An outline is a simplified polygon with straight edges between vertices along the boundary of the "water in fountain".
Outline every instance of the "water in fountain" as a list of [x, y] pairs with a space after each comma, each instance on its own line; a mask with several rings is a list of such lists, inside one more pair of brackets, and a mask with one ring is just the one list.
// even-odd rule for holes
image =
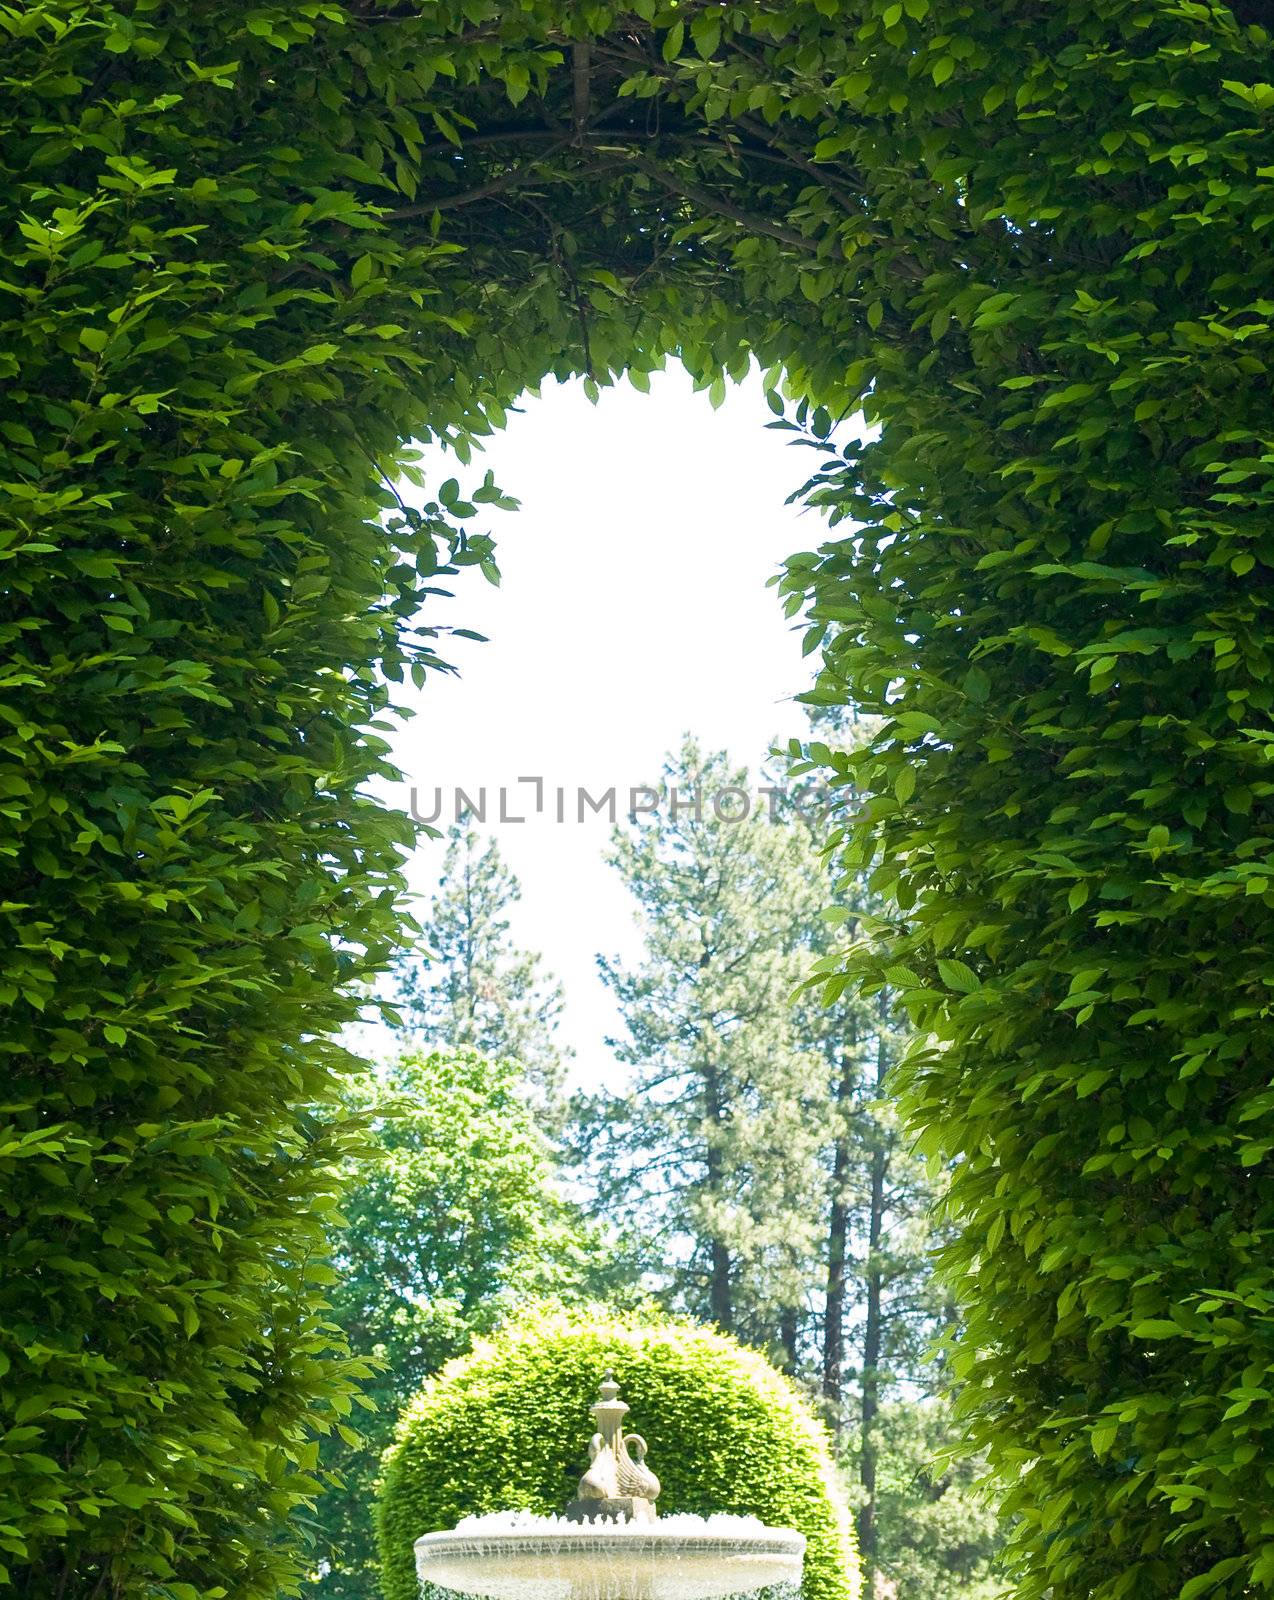
[[[757, 1591], [746, 1591], [720, 1597], [719, 1600], [802, 1600], [802, 1586], [800, 1580], [788, 1580]], [[419, 1587], [420, 1600], [456, 1600], [456, 1592], [428, 1582], [422, 1582]], [[530, 1600], [534, 1600], [535, 1590], [530, 1588], [524, 1591]]]
[[[768, 1586], [762, 1590], [722, 1596], [719, 1600], [802, 1600], [802, 1587], [799, 1580], [791, 1580]], [[419, 1587], [420, 1600], [456, 1600], [456, 1592], [427, 1582], [422, 1582]], [[527, 1590], [528, 1595], [532, 1596], [535, 1591]]]
[[494, 1600], [718, 1600], [788, 1583], [800, 1570], [804, 1538], [790, 1530], [772, 1530], [753, 1517], [674, 1515], [652, 1520], [605, 1518], [587, 1521], [518, 1511], [463, 1519], [452, 1532], [430, 1535], [418, 1542], [421, 1578], [431, 1574], [425, 1590], [441, 1588]]

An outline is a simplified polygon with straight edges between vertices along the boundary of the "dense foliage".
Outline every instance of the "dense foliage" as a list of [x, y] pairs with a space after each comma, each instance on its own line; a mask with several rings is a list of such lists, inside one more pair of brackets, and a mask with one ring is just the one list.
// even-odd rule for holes
[[987, 1446], [1009, 1489], [1024, 1600], [1249, 1594], [1274, 1588], [1274, 1443], [1265, 1385], [1274, 1360], [1274, 1170], [1267, 1012], [1271, 965], [1270, 566], [1271, 183], [1274, 172], [1270, 35], [1239, 30], [1221, 6], [1053, 7], [1003, 31], [1015, 8], [989, 8], [999, 36], [968, 28], [918, 88], [910, 39], [879, 37], [855, 87], [865, 124], [890, 128], [889, 168], [922, 161], [932, 175], [911, 225], [959, 234], [888, 307], [919, 331], [874, 356], [866, 413], [881, 435], [830, 460], [813, 497], [855, 528], [790, 569], [828, 643], [821, 694], [856, 701], [887, 719], [866, 753], [831, 762], [851, 791], [846, 861], [883, 860], [874, 880], [897, 910], [851, 953], [848, 970], [899, 986], [916, 1022], [938, 1036], [905, 1067], [906, 1106], [927, 1151], [957, 1159], [946, 1266], [966, 1315], [953, 1362], [970, 1442]]
[[[951, 1455], [960, 1442], [943, 1399], [892, 1396], [882, 1404], [875, 1428], [878, 1461], [873, 1528], [877, 1550], [875, 1600], [1007, 1600], [1011, 1593], [995, 1559], [1004, 1537], [993, 1500], [989, 1499], [979, 1481], [983, 1463], [964, 1454]], [[859, 1437], [852, 1431], [844, 1436], [853, 1468]]]
[[859, 1586], [851, 1526], [836, 1491], [826, 1435], [794, 1388], [762, 1359], [721, 1334], [689, 1324], [609, 1317], [597, 1308], [574, 1315], [551, 1312], [527, 1315], [443, 1370], [408, 1406], [386, 1462], [377, 1511], [385, 1600], [417, 1600], [412, 1542], [424, 1532], [452, 1527], [460, 1516], [513, 1508], [560, 1513], [588, 1464], [589, 1410], [604, 1372], [611, 1368], [631, 1409], [632, 1426], [650, 1443], [650, 1464], [661, 1480], [660, 1511], [757, 1515], [775, 1526], [794, 1526], [808, 1538], [803, 1592], [807, 1600], [857, 1600]]
[[880, 434], [833, 461], [813, 497], [866, 527], [793, 566], [790, 598], [829, 642], [825, 695], [855, 695], [887, 720], [855, 772], [870, 800], [849, 861], [884, 855], [877, 885], [899, 908], [862, 964], [903, 988], [944, 1045], [911, 1062], [910, 1107], [955, 1161], [968, 1424], [1013, 1485], [1023, 1600], [1234, 1596], [1274, 1584], [1273, 1458], [1264, 1378], [1274, 1345], [1269, 1067], [1261, 1039], [1270, 964], [1268, 662], [1271, 41], [1256, 0], [785, 0], [379, 4], [40, 0], [1, 12], [0, 184], [4, 690], [6, 1100], [0, 1549], [36, 1594], [271, 1597], [298, 1567], [286, 1512], [313, 1491], [314, 1433], [351, 1405], [321, 1312], [320, 1222], [342, 1138], [302, 1108], [331, 1096], [342, 1061], [323, 1038], [351, 1013], [350, 984], [387, 955], [403, 826], [361, 793], [381, 764], [388, 685], [441, 663], [410, 623], [444, 567], [491, 564], [488, 540], [455, 532], [495, 486], [403, 506], [388, 479], [413, 472], [403, 440], [432, 431], [466, 450], [544, 372], [643, 373], [674, 345], [710, 390], [750, 359], [778, 364], [816, 437], [861, 400]]
[[329, 1600], [374, 1600], [379, 1573], [372, 1525], [373, 1483], [400, 1410], [425, 1379], [528, 1296], [582, 1297], [603, 1287], [607, 1270], [599, 1239], [558, 1188], [554, 1163], [519, 1064], [466, 1051], [427, 1055], [406, 1053], [377, 1074], [352, 1083], [345, 1099], [370, 1122], [371, 1149], [352, 1174], [341, 1208], [347, 1223], [338, 1236], [330, 1314], [355, 1353], [375, 1363], [375, 1378], [364, 1384], [358, 1432], [343, 1427], [323, 1443], [320, 1464], [335, 1481], [320, 1497], [315, 1513], [317, 1593]]

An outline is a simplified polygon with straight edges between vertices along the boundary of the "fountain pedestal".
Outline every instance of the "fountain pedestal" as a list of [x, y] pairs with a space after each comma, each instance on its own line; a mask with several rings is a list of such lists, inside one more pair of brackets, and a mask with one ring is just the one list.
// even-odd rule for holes
[[590, 1467], [580, 1481], [577, 1497], [566, 1506], [565, 1515], [569, 1521], [590, 1522], [595, 1520], [653, 1522], [657, 1516], [655, 1502], [660, 1492], [660, 1482], [645, 1465], [647, 1445], [640, 1435], [624, 1433], [623, 1422], [630, 1409], [619, 1397], [619, 1386], [608, 1371], [599, 1389], [599, 1400], [591, 1407], [597, 1428], [590, 1442]]

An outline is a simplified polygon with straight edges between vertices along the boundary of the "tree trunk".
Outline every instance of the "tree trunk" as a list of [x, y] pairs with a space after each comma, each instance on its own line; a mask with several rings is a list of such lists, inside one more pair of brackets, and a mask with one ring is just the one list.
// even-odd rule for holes
[[[841, 1057], [835, 1095], [836, 1121], [830, 1188], [822, 1375], [823, 1395], [839, 1408], [843, 1398], [843, 1374], [845, 1350], [845, 1319], [848, 1288], [847, 1259], [849, 1222], [849, 1209], [846, 1191], [851, 1159], [848, 1108], [855, 1085], [854, 1041], [852, 1037]], [[838, 1408], [835, 1419], [838, 1429], [842, 1422]]]
[[[733, 1324], [732, 1264], [729, 1247], [720, 1237], [712, 1237], [709, 1241], [710, 1269], [709, 1296], [709, 1313], [713, 1322], [724, 1331], [731, 1331]], [[703, 1068], [706, 1112], [709, 1126], [705, 1164], [708, 1192], [720, 1199], [723, 1176], [720, 1153], [714, 1132], [724, 1120], [719, 1078], [715, 1065], [707, 1060]], [[706, 956], [699, 964], [706, 965]]]
[[785, 1369], [793, 1374], [796, 1370], [798, 1361], [798, 1346], [799, 1324], [798, 1313], [796, 1307], [787, 1307], [781, 1312], [779, 1334], [785, 1357]]
[[[873, 1582], [876, 1564], [877, 1446], [876, 1430], [880, 1392], [880, 1364], [883, 1340], [881, 1243], [883, 1231], [884, 1197], [889, 1160], [884, 1131], [876, 1128], [870, 1164], [870, 1189], [867, 1245], [866, 1296], [861, 1387], [860, 1479], [864, 1497], [858, 1520], [859, 1544], [866, 1579]], [[876, 1088], [879, 1094], [887, 1066], [885, 1017], [882, 1013], [877, 1045]]]
[[731, 1330], [733, 1320], [731, 1259], [728, 1249], [720, 1239], [713, 1238], [711, 1244], [710, 1314], [714, 1323], [725, 1332]]

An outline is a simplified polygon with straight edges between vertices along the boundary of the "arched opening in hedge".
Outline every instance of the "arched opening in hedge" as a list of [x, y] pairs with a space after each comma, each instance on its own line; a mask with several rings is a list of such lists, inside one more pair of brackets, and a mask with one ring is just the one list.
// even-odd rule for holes
[[399, 678], [443, 665], [427, 590], [486, 551], [435, 505], [418, 515], [392, 489], [411, 437], [479, 434], [546, 371], [606, 377], [675, 349], [710, 384], [755, 354], [816, 426], [862, 404], [882, 430], [813, 490], [842, 532], [794, 564], [789, 591], [824, 645], [821, 692], [884, 712], [883, 733], [850, 771], [867, 801], [843, 848], [878, 865], [898, 915], [830, 981], [892, 982], [937, 1040], [902, 1086], [924, 1139], [959, 1166], [951, 1273], [967, 1310], [958, 1365], [970, 1430], [1011, 1480], [1023, 1597], [1237, 1595], [1269, 1581], [1265, 1412], [1235, 1397], [1270, 1358], [1268, 1069], [1261, 1033], [1268, 960], [1268, 415], [1269, 37], [1249, 8], [1150, 0], [1032, 6], [939, 0], [634, 1], [628, 8], [485, 0], [83, 8], [73, 0], [35, 0], [5, 28], [1, 449], [8, 493], [4, 774], [13, 886], [3, 906], [10, 1140], [0, 1150], [9, 1271], [0, 1294], [0, 1395], [10, 1416], [0, 1549], [31, 1593], [271, 1596], [298, 1566], [292, 1511], [312, 1492], [313, 1431], [344, 1415], [357, 1374], [323, 1351], [322, 1230], [342, 1134], [324, 1121], [352, 989], [391, 949], [404, 826], [360, 795], [385, 758], [374, 724]]

